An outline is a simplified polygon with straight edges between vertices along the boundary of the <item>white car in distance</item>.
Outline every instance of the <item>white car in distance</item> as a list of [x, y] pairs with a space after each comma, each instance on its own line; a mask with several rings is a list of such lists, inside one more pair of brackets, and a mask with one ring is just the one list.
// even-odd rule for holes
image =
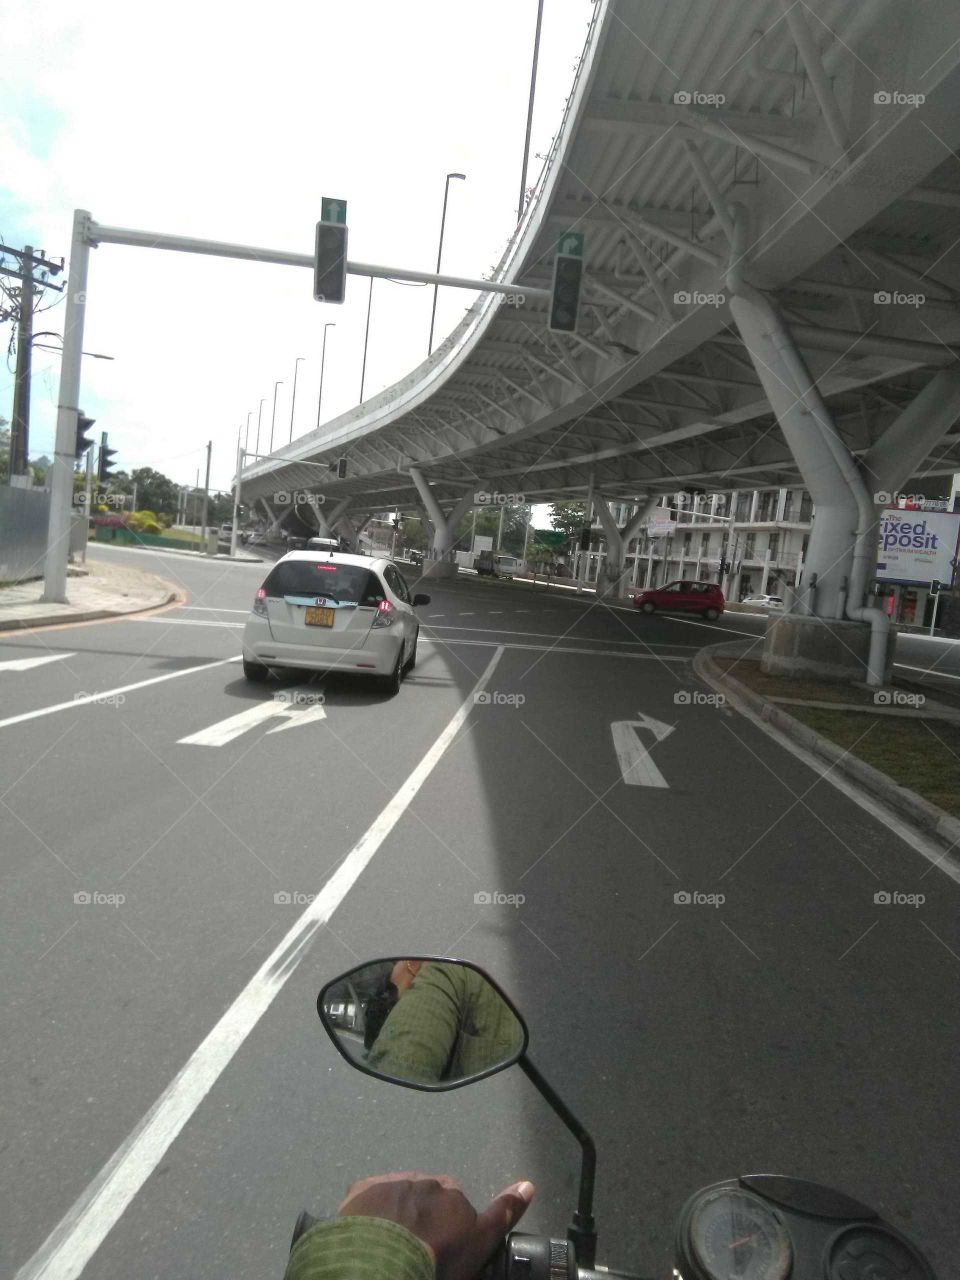
[[756, 594], [745, 598], [741, 603], [744, 605], [768, 608], [772, 610], [784, 610], [784, 602], [782, 597], [768, 594]]
[[318, 670], [334, 669], [377, 676], [390, 693], [397, 693], [404, 676], [416, 663], [419, 624], [415, 609], [430, 602], [429, 595], [413, 595], [396, 565], [390, 559], [314, 550], [291, 551], [274, 564], [258, 591], [244, 630], [242, 643], [243, 673], [249, 681], [263, 682], [273, 667]]

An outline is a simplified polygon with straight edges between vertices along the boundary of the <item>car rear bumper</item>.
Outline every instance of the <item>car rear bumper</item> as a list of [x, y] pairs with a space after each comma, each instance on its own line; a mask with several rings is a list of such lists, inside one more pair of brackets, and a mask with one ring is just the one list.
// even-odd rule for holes
[[393, 634], [386, 628], [382, 634], [374, 634], [367, 637], [363, 646], [345, 647], [310, 644], [282, 644], [272, 639], [266, 626], [252, 626], [248, 623], [243, 639], [242, 649], [245, 660], [269, 666], [292, 667], [313, 670], [338, 669], [373, 675], [388, 675], [393, 671], [403, 639], [399, 631]]

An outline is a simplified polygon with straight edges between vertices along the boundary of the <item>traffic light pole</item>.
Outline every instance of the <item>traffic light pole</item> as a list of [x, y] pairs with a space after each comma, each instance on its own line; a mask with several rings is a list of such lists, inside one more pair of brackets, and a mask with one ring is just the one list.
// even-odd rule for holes
[[94, 465], [94, 450], [92, 444], [86, 455], [86, 465], [83, 509], [86, 519], [85, 524], [82, 559], [84, 564], [86, 563], [86, 551], [89, 538], [90, 519], [92, 514], [92, 488]]
[[[81, 357], [90, 248], [107, 243], [314, 269], [316, 255], [290, 252], [128, 228], [106, 226], [94, 222], [88, 210], [75, 210], [74, 214], [59, 391], [56, 442], [50, 476], [51, 497], [45, 567], [43, 602], [65, 602], [72, 502], [72, 482], [81, 367]], [[345, 268], [348, 274], [445, 286], [552, 303], [553, 290], [506, 282], [472, 279], [350, 261]]]
[[92, 222], [88, 212], [78, 209], [74, 214], [65, 316], [54, 457], [50, 472], [50, 506], [42, 601], [65, 603], [72, 506], [73, 481], [87, 281]]

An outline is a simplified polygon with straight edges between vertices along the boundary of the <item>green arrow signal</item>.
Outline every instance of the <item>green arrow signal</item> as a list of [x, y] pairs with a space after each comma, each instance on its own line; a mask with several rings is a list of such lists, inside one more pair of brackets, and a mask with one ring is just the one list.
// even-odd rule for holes
[[584, 233], [568, 232], [561, 237], [559, 242], [558, 253], [561, 255], [582, 258], [584, 250]]
[[347, 205], [346, 201], [327, 197], [323, 197], [321, 203], [321, 222], [331, 224], [346, 224]]

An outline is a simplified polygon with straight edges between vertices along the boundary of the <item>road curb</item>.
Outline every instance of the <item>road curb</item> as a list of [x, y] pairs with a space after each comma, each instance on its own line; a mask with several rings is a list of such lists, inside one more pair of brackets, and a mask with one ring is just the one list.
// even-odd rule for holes
[[138, 606], [134, 609], [124, 610], [111, 609], [89, 610], [70, 613], [50, 614], [32, 618], [21, 618], [0, 619], [0, 633], [66, 625], [96, 621], [121, 619], [155, 611], [171, 604], [184, 601], [186, 597], [179, 589], [171, 588], [163, 598], [153, 603]]
[[960, 822], [910, 789], [899, 785], [887, 775], [835, 744], [792, 716], [782, 708], [749, 688], [717, 666], [713, 656], [738, 656], [739, 646], [724, 644], [699, 650], [692, 661], [695, 674], [715, 690], [724, 694], [734, 709], [749, 712], [830, 765], [832, 769], [876, 798], [942, 846], [946, 858], [955, 868], [960, 869]]

